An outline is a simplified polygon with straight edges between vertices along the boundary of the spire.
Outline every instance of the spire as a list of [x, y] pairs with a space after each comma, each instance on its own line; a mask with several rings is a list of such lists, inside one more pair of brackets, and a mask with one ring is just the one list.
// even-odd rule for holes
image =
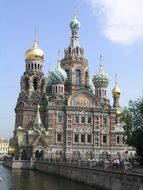
[[40, 114], [39, 109], [40, 108], [39, 103], [37, 107], [37, 112], [35, 120], [35, 125], [40, 126], [42, 125]]
[[60, 59], [60, 50], [58, 50], [58, 62]]
[[37, 39], [37, 29], [35, 25], [34, 35], [33, 46], [33, 48], [38, 48]]
[[77, 19], [77, 14], [75, 6], [74, 8], [73, 15], [73, 19], [70, 23], [71, 32], [72, 34], [70, 44], [69, 46], [73, 48], [78, 47], [80, 47], [80, 45], [78, 37], [78, 31], [80, 27], [80, 23]]
[[115, 74], [115, 88], [117, 85], [117, 74]]
[[73, 19], [76, 19], [77, 17], [76, 6], [74, 6]]
[[104, 66], [103, 61], [103, 57], [101, 53], [100, 56], [100, 67], [99, 72], [103, 72], [103, 64]]

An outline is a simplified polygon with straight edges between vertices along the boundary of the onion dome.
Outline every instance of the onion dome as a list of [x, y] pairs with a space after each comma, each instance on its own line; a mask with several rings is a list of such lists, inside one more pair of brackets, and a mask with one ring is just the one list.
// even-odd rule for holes
[[33, 48], [28, 49], [25, 53], [25, 60], [32, 61], [41, 61], [42, 60], [43, 62], [44, 58], [44, 52], [39, 48], [38, 47], [37, 42], [35, 39], [32, 47]]
[[93, 77], [93, 82], [96, 88], [97, 87], [107, 87], [109, 83], [109, 77], [108, 76], [103, 70], [102, 56], [100, 56], [100, 68], [98, 73], [94, 76]]
[[80, 27], [80, 22], [77, 20], [76, 15], [76, 9], [74, 9], [74, 17], [72, 21], [70, 22], [70, 26], [71, 30], [78, 30]]
[[80, 28], [80, 22], [75, 18], [71, 21], [70, 26], [70, 27], [73, 31], [74, 28], [76, 30]]
[[115, 75], [116, 80], [115, 81], [115, 86], [112, 91], [113, 98], [114, 97], [119, 97], [121, 95], [121, 91], [117, 85], [117, 75]]
[[60, 61], [59, 59], [58, 62], [58, 63], [56, 68], [52, 71], [51, 70], [50, 76], [50, 80], [52, 80], [52, 83], [65, 83], [65, 82], [67, 79], [67, 74], [65, 70], [61, 68]]
[[121, 92], [121, 90], [116, 86], [115, 86], [112, 91], [112, 95], [115, 96], [120, 96]]

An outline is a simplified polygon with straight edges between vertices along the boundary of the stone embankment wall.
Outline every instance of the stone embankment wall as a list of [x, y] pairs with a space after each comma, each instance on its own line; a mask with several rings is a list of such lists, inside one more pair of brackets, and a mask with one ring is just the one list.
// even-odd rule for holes
[[35, 165], [35, 161], [34, 160], [28, 161], [30, 160], [14, 160], [6, 159], [8, 160], [4, 160], [3, 163], [5, 166], [15, 169], [34, 169]]
[[74, 181], [76, 181], [90, 185], [91, 185], [104, 190], [143, 190], [143, 175], [137, 174], [131, 174], [131, 173], [107, 170], [100, 169], [94, 168], [86, 168], [82, 167], [72, 166], [61, 164], [52, 163], [36, 161], [4, 161], [4, 165], [5, 165], [12, 168], [21, 169], [35, 169], [35, 170], [47, 173], [64, 177]]

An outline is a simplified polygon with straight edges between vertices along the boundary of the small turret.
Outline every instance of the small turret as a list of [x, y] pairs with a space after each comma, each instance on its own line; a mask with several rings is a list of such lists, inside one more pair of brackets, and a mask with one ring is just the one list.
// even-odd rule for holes
[[117, 83], [117, 75], [115, 75], [115, 86], [112, 91], [113, 99], [113, 107], [116, 108], [116, 115], [119, 116], [121, 115], [120, 105], [119, 101], [121, 93], [121, 91], [118, 86]]
[[93, 83], [95, 87], [95, 96], [100, 97], [106, 97], [106, 89], [109, 83], [109, 78], [107, 74], [103, 71], [103, 59], [101, 54], [100, 57], [100, 67], [98, 73], [94, 76], [93, 77]]

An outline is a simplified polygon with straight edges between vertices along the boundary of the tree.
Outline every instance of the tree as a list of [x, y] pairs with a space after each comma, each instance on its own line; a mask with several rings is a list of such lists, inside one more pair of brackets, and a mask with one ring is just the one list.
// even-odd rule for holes
[[125, 132], [125, 140], [127, 144], [127, 145], [131, 146], [136, 149], [136, 151], [139, 156], [143, 156], [143, 98], [139, 99], [138, 99], [135, 101], [130, 100], [128, 105], [129, 106], [124, 108], [122, 116], [123, 125]]

